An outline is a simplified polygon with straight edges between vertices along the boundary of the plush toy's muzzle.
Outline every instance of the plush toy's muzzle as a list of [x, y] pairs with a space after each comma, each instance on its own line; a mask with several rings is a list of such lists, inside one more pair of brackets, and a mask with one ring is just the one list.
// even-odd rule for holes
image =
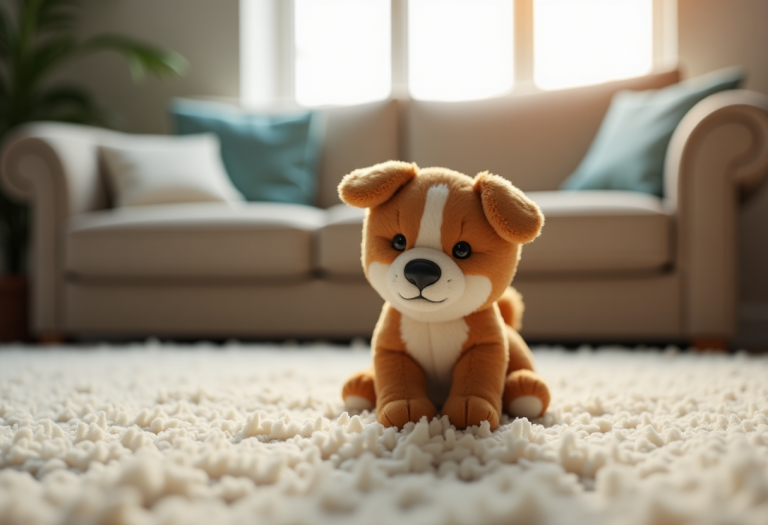
[[369, 281], [377, 292], [386, 300], [407, 315], [419, 320], [433, 322], [447, 321], [463, 317], [486, 302], [491, 292], [491, 281], [484, 276], [466, 275], [448, 255], [441, 251], [421, 246], [417, 246], [401, 253], [391, 264], [376, 262], [370, 264], [368, 274]]

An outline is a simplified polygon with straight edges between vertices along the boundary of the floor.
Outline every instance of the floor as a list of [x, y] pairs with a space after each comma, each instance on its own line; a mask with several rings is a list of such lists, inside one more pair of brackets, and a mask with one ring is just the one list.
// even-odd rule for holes
[[153, 342], [81, 347], [0, 347], [0, 523], [353, 523], [441, 524], [446, 523], [737, 523], [765, 525], [768, 503], [768, 356], [693, 354], [675, 348], [655, 349], [538, 347], [535, 352], [538, 369], [551, 386], [553, 401], [545, 416], [533, 421], [506, 418], [494, 433], [485, 424], [461, 432], [445, 418], [410, 424], [400, 431], [379, 426], [373, 413], [346, 413], [339, 390], [346, 375], [371, 361], [364, 341], [345, 346], [322, 344], [165, 344]]

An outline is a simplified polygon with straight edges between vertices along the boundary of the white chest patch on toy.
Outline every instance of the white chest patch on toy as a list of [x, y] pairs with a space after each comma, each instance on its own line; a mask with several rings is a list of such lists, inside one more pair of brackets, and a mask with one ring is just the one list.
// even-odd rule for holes
[[427, 392], [430, 399], [438, 408], [445, 402], [451, 386], [453, 368], [469, 335], [469, 328], [463, 317], [457, 320], [437, 323], [430, 323], [417, 321], [403, 314], [400, 325], [400, 334], [408, 352], [420, 365], [425, 373], [427, 381]]

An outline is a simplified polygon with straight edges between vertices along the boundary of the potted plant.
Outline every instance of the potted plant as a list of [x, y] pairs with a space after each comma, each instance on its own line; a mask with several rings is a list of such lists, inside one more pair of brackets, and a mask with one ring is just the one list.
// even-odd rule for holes
[[[107, 126], [114, 122], [113, 114], [98, 106], [88, 92], [80, 86], [49, 82], [51, 73], [69, 61], [103, 51], [114, 51], [126, 60], [134, 81], [139, 81], [149, 74], [160, 78], [178, 76], [186, 70], [188, 63], [181, 55], [122, 35], [103, 34], [82, 40], [75, 36], [74, 29], [79, 7], [79, 0], [13, 0], [0, 4], [0, 145], [10, 130], [21, 124], [32, 121], [48, 120]], [[0, 341], [22, 340], [27, 338], [27, 295], [28, 282], [25, 276], [25, 262], [29, 233], [29, 213], [26, 205], [16, 202], [0, 189], [0, 253], [3, 257], [0, 273]]]

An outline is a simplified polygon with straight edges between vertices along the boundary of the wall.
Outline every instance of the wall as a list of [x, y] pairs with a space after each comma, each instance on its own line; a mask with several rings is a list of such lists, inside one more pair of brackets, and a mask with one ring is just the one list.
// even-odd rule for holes
[[[745, 87], [768, 95], [768, 1], [762, 0], [678, 0], [678, 35], [680, 60], [687, 76], [694, 76], [732, 65], [742, 65], [747, 69], [748, 79]], [[739, 343], [746, 346], [768, 348], [768, 187], [764, 187], [759, 194], [744, 206], [739, 222], [740, 287], [741, 303], [740, 314], [741, 322]]]
[[147, 133], [168, 133], [167, 107], [169, 99], [175, 96], [189, 96], [212, 95], [228, 97], [239, 97], [240, 80], [239, 75], [239, 0], [87, 0], [83, 5], [78, 33], [83, 37], [97, 33], [112, 32], [133, 36], [176, 51], [185, 56], [191, 64], [189, 72], [182, 78], [165, 81], [149, 79], [137, 85], [132, 82], [126, 63], [118, 56], [111, 53], [103, 53], [74, 63], [59, 77], [64, 80], [75, 81], [89, 87], [101, 105], [117, 110], [124, 120], [123, 125], [125, 131]]

